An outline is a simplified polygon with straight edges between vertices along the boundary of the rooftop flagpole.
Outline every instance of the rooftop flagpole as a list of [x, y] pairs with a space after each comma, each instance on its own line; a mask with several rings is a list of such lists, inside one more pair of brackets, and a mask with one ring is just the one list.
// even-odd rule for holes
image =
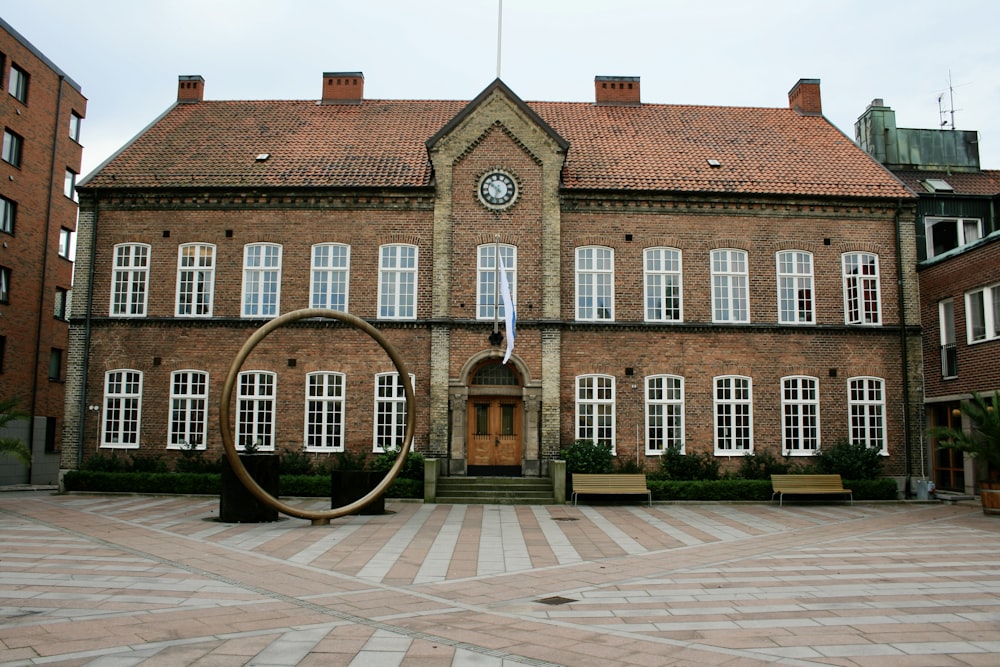
[[502, 0], [498, 0], [499, 4], [498, 13], [498, 26], [497, 49], [497, 68], [496, 78], [501, 79], [501, 55], [502, 33]]
[[499, 327], [498, 323], [499, 303], [500, 261], [499, 234], [495, 234], [495, 252], [494, 263], [495, 267], [494, 286], [494, 298], [493, 302], [494, 308], [494, 313], [493, 334], [499, 344]]

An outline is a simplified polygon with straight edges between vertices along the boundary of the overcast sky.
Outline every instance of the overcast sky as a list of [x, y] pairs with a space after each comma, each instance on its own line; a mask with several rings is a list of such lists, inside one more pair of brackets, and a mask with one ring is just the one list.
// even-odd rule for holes
[[[895, 110], [898, 127], [935, 128], [953, 112], [957, 130], [979, 130], [982, 167], [1000, 169], [1000, 2], [989, 0], [576, 0], [503, 0], [501, 79], [525, 101], [593, 101], [595, 75], [640, 76], [643, 102], [731, 106], [788, 107], [787, 93], [800, 78], [820, 78], [824, 115], [853, 140], [855, 121], [875, 97]], [[362, 71], [367, 99], [472, 99], [497, 77], [498, 0], [0, 0], [0, 15], [80, 85], [89, 102], [82, 135], [86, 175], [175, 102], [178, 75], [202, 75], [206, 81], [205, 99], [318, 99], [324, 71]]]

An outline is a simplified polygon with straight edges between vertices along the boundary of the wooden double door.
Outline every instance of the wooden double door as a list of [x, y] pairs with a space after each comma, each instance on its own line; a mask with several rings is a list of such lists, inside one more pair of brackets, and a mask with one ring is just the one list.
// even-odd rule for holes
[[467, 462], [469, 476], [520, 476], [522, 471], [522, 445], [523, 401], [518, 397], [478, 396], [470, 398], [468, 403]]

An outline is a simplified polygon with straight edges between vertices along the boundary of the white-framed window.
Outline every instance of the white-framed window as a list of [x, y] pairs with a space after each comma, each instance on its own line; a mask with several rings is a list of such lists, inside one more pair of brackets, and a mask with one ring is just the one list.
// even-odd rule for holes
[[28, 89], [30, 77], [24, 70], [15, 64], [11, 64], [9, 78], [9, 94], [23, 104], [27, 104]]
[[9, 129], [5, 129], [3, 136], [2, 149], [0, 152], [0, 158], [15, 167], [20, 167], [21, 163], [23, 143], [23, 138], [19, 135]]
[[845, 253], [842, 257], [844, 297], [845, 305], [845, 324], [876, 325], [881, 324], [881, 306], [878, 256], [870, 253], [858, 252], [854, 253]]
[[[406, 429], [406, 399], [405, 388], [397, 372], [376, 374], [375, 379], [375, 417], [373, 451], [379, 453], [402, 447]], [[416, 385], [414, 375], [410, 374], [409, 379], [412, 388]]]
[[778, 306], [779, 322], [785, 324], [815, 324], [815, 311], [813, 295], [813, 257], [811, 253], [797, 250], [777, 252], [776, 259], [778, 290]]
[[74, 171], [67, 169], [65, 170], [64, 185], [64, 195], [68, 198], [74, 201], [78, 201], [75, 187], [77, 175]]
[[82, 117], [74, 111], [70, 113], [69, 133], [69, 137], [73, 140], [79, 143], [81, 137]]
[[576, 248], [576, 319], [583, 321], [614, 321], [614, 252], [612, 248], [594, 246]]
[[378, 293], [379, 305], [379, 319], [416, 319], [416, 297], [418, 266], [418, 249], [416, 245], [393, 244], [380, 247], [380, 267]]
[[170, 392], [170, 415], [168, 441], [168, 449], [189, 449], [206, 450], [208, 394], [208, 372], [196, 370], [181, 370], [172, 372]]
[[11, 269], [0, 265], [0, 304], [6, 304], [10, 302], [11, 276]]
[[275, 422], [276, 374], [272, 372], [258, 371], [244, 371], [238, 375], [237, 420], [236, 449], [243, 452], [249, 442], [260, 451], [275, 451]]
[[972, 218], [951, 218], [925, 217], [925, 226], [926, 250], [928, 259], [938, 256], [960, 247], [973, 243], [983, 237], [982, 219]]
[[820, 449], [819, 409], [820, 405], [818, 379], [814, 377], [800, 376], [782, 377], [781, 398], [783, 426], [782, 437], [782, 455], [811, 455]]
[[852, 444], [863, 443], [866, 447], [877, 449], [883, 454], [887, 454], [885, 427], [885, 403], [884, 380], [876, 377], [855, 377], [848, 380], [848, 397], [850, 428], [850, 437]]
[[682, 298], [682, 255], [679, 249], [665, 247], [653, 247], [644, 249], [644, 274], [645, 320], [652, 322], [679, 322], [683, 321]]
[[245, 318], [270, 318], [279, 315], [282, 262], [282, 245], [267, 243], [258, 243], [245, 246], [242, 304], [241, 316]]
[[54, 309], [53, 313], [55, 318], [61, 320], [67, 320], [69, 316], [70, 298], [70, 290], [65, 288], [57, 287], [55, 291]]
[[58, 255], [65, 259], [71, 259], [72, 245], [72, 230], [64, 228], [60, 228], [58, 250]]
[[967, 339], [969, 344], [1000, 338], [1000, 283], [966, 293], [965, 298], [967, 326]]
[[[483, 244], [477, 248], [477, 319], [484, 320], [493, 320], [495, 316], [502, 322], [505, 317], [504, 305], [501, 296], [498, 283], [498, 269], [496, 261], [497, 244]], [[499, 248], [510, 290], [512, 303], [516, 304], [516, 295], [517, 257], [516, 246], [501, 244]], [[494, 314], [498, 305], [499, 313]]]
[[713, 322], [722, 323], [746, 323], [750, 322], [748, 284], [748, 261], [747, 252], [733, 249], [718, 249], [711, 252], [711, 267], [713, 310]]
[[178, 246], [178, 263], [176, 317], [211, 317], [213, 313], [215, 260], [216, 248], [213, 244], [191, 243]]
[[305, 447], [306, 451], [340, 452], [344, 451], [344, 395], [345, 377], [343, 373], [331, 372], [313, 372], [306, 375]]
[[312, 248], [310, 295], [310, 307], [344, 312], [348, 310], [349, 277], [350, 265], [350, 245], [336, 243], [315, 244]]
[[952, 378], [958, 376], [956, 335], [954, 312], [954, 300], [949, 298], [939, 302], [938, 306], [939, 314], [939, 330], [941, 350], [941, 374], [943, 378]]
[[129, 369], [119, 369], [106, 372], [103, 410], [102, 415], [101, 448], [122, 448], [135, 449], [139, 448], [143, 375], [141, 371]]
[[715, 455], [742, 455], [753, 450], [752, 379], [744, 376], [717, 376], [714, 380]]
[[114, 247], [114, 262], [110, 316], [115, 317], [144, 317], [147, 313], [150, 248], [148, 244], [136, 244], [119, 244]]
[[645, 454], [650, 455], [662, 455], [669, 447], [684, 453], [684, 380], [681, 376], [667, 375], [655, 375], [646, 377], [646, 399], [645, 419], [646, 425]]
[[585, 375], [576, 377], [576, 440], [590, 440], [596, 444], [609, 446], [613, 454], [616, 453], [615, 418], [616, 411], [615, 398], [615, 377], [606, 375]]
[[17, 205], [15, 201], [2, 196], [0, 196], [0, 232], [10, 235], [14, 234], [17, 209]]

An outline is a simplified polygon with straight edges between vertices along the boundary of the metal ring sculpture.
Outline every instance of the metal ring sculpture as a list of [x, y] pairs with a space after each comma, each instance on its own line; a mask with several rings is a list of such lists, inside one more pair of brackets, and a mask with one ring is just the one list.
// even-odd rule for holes
[[[289, 516], [311, 520], [314, 525], [327, 525], [331, 519], [357, 512], [385, 491], [399, 473], [406, 461], [411, 446], [415, 428], [415, 399], [407, 368], [395, 349], [380, 332], [365, 321], [348, 313], [326, 309], [310, 308], [289, 312], [270, 321], [261, 327], [248, 339], [234, 359], [224, 385], [220, 407], [220, 420], [224, 447], [231, 467], [244, 486], [257, 498], [269, 506]], [[338, 320], [366, 333], [378, 343], [391, 359], [403, 383], [406, 403], [406, 428], [403, 444], [393, 465], [377, 486], [362, 498], [339, 508], [323, 511], [311, 511], [290, 506], [273, 497], [251, 477], [239, 457], [232, 435], [230, 407], [232, 392], [242, 365], [250, 354], [261, 341], [274, 330], [286, 324], [309, 318], [324, 318]]]

